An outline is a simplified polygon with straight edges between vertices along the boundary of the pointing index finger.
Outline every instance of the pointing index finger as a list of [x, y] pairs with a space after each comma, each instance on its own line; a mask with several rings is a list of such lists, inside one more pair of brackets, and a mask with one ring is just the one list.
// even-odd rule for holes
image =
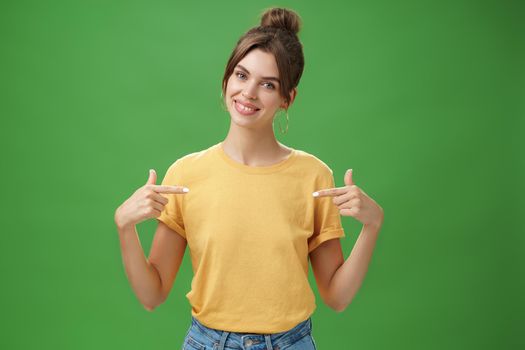
[[158, 185], [157, 185], [153, 188], [154, 191], [158, 193], [177, 194], [185, 194], [190, 191], [189, 190], [188, 188], [181, 186]]
[[344, 187], [339, 187], [341, 188], [333, 188], [320, 190], [312, 193], [313, 197], [334, 197], [345, 193], [346, 191]]

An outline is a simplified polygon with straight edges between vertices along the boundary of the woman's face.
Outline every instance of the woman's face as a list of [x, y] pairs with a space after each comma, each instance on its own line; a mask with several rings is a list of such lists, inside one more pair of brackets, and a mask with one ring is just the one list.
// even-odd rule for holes
[[[234, 68], [232, 75], [229, 77], [226, 90], [225, 103], [231, 116], [233, 122], [242, 127], [255, 128], [260, 128], [272, 125], [274, 115], [279, 108], [285, 108], [286, 106], [283, 99], [280, 94], [279, 72], [273, 54], [265, 52], [259, 49], [254, 49], [247, 54]], [[251, 107], [251, 109], [244, 108]]]

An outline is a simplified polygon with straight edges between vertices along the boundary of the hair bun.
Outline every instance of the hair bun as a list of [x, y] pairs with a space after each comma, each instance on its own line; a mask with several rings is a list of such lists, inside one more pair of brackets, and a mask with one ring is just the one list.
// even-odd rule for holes
[[263, 14], [261, 18], [261, 26], [266, 27], [272, 27], [289, 31], [297, 35], [300, 29], [301, 24], [301, 20], [299, 15], [295, 11], [284, 8], [271, 8], [266, 10]]

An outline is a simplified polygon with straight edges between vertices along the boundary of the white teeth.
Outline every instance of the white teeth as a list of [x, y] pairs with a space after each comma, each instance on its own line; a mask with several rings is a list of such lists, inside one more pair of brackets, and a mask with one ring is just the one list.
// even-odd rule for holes
[[238, 102], [237, 102], [242, 110], [247, 111], [254, 111], [254, 109], [252, 108], [247, 107], [242, 104]]

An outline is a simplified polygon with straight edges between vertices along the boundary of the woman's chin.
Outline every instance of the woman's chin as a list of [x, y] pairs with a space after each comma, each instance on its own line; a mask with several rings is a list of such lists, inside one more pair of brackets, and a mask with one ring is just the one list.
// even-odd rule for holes
[[252, 129], [256, 129], [260, 128], [260, 118], [245, 118], [247, 117], [241, 115], [231, 114], [231, 122], [239, 127], [247, 128]]

